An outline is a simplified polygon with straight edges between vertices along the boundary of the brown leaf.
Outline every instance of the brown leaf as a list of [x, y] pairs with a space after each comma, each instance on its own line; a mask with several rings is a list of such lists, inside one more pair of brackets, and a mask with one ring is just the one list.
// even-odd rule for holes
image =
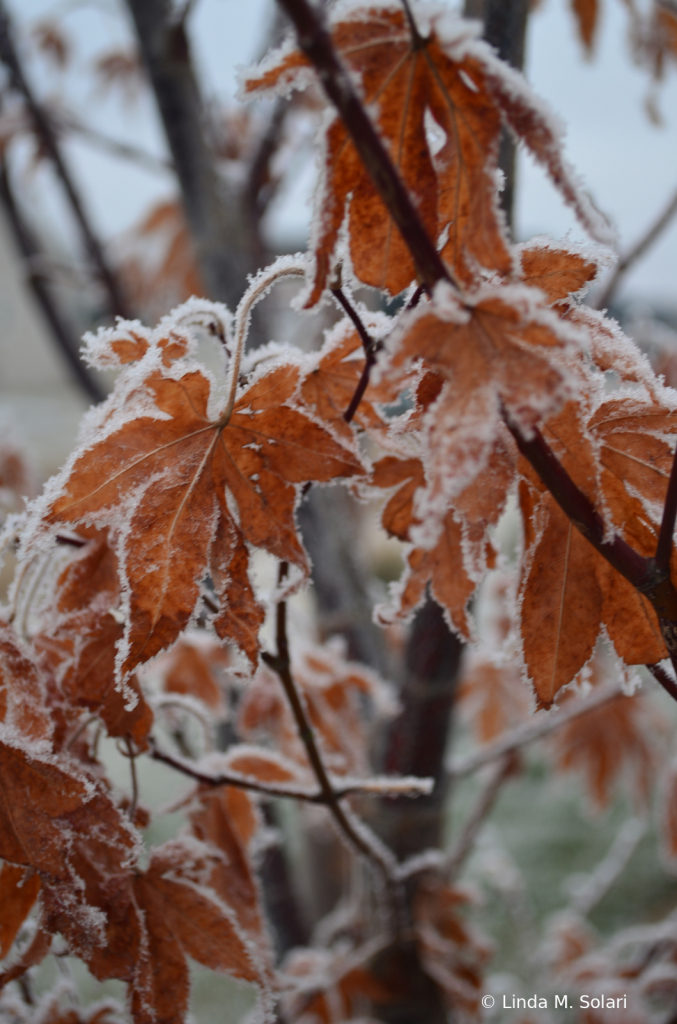
[[[468, 574], [464, 560], [462, 528], [457, 515], [452, 508], [445, 515], [441, 529], [433, 546], [429, 549], [414, 543], [406, 554], [406, 566], [402, 578], [392, 589], [394, 609], [379, 608], [379, 617], [384, 622], [391, 621], [393, 615], [408, 617], [424, 598], [428, 583], [435, 599], [446, 611], [455, 629], [465, 637], [469, 637], [469, 625], [466, 613], [467, 604], [477, 585]], [[386, 531], [402, 540], [410, 540], [412, 528], [421, 523], [414, 511], [415, 492], [424, 487], [423, 468], [420, 459], [399, 459], [393, 456], [387, 456], [375, 464], [371, 482], [378, 487], [391, 489], [400, 485], [387, 503], [382, 515], [382, 523]]]
[[185, 870], [191, 851], [175, 841], [155, 850], [147, 872], [136, 876], [134, 886], [136, 900], [144, 915], [145, 947], [139, 962], [132, 992], [132, 1007], [136, 1024], [184, 1024], [190, 986], [186, 956], [213, 970], [220, 970], [247, 981], [260, 983], [260, 975], [253, 963], [250, 953], [226, 908], [203, 887], [181, 875]]
[[596, 573], [596, 562], [600, 557], [568, 519], [551, 497], [547, 496], [543, 501], [546, 525], [536, 543], [522, 587], [521, 629], [525, 662], [534, 685], [539, 707], [549, 707], [560, 689], [571, 681], [592, 656], [599, 633], [602, 619], [602, 596]]
[[527, 285], [538, 288], [545, 293], [548, 302], [558, 302], [579, 291], [596, 277], [598, 268], [595, 262], [571, 250], [532, 242], [518, 247], [522, 271], [521, 280]]
[[217, 715], [222, 715], [224, 710], [223, 692], [219, 680], [219, 672], [229, 661], [227, 654], [222, 648], [212, 643], [199, 645], [184, 638], [177, 643], [158, 667], [163, 671], [163, 689], [169, 693], [177, 693], [191, 696], [201, 701]]
[[10, 730], [15, 730], [25, 738], [44, 739], [51, 735], [52, 725], [46, 706], [46, 691], [45, 680], [26, 648], [21, 649], [16, 634], [10, 625], [0, 622], [0, 721]]
[[570, 0], [572, 11], [576, 20], [579, 37], [588, 56], [592, 54], [595, 36], [599, 18], [599, 0]]
[[[210, 873], [210, 886], [221, 900], [233, 910], [241, 927], [261, 946], [267, 945], [261, 905], [261, 898], [257, 881], [250, 861], [248, 849], [249, 837], [243, 835], [241, 829], [241, 817], [229, 798], [234, 791], [232, 787], [223, 787], [216, 790], [200, 793], [190, 814], [191, 825], [196, 836], [220, 854]], [[250, 803], [250, 798], [243, 794]]]
[[107, 532], [81, 528], [80, 533], [88, 542], [73, 557], [59, 576], [55, 590], [55, 606], [47, 616], [45, 627], [35, 640], [36, 647], [58, 681], [61, 693], [71, 708], [83, 708], [100, 715], [110, 736], [129, 736], [139, 749], [144, 749], [153, 721], [153, 713], [144, 698], [137, 678], [133, 676], [127, 680], [124, 692], [116, 687], [115, 670], [117, 648], [125, 630], [114, 614], [121, 603], [117, 556], [109, 545]]
[[[451, 23], [449, 13], [430, 15], [424, 33], [414, 38], [400, 6], [376, 6], [333, 21], [332, 35], [339, 54], [359, 79], [362, 99], [374, 113], [377, 127], [432, 239], [449, 230], [441, 253], [457, 277], [467, 284], [477, 280], [477, 265], [510, 275], [512, 262], [497, 204], [495, 177], [501, 128], [505, 120], [545, 166], [557, 186], [587, 224], [596, 219], [584, 204], [561, 157], [559, 140], [543, 112], [515, 72], [509, 75], [490, 50], [472, 38], [464, 21]], [[396, 295], [415, 278], [414, 266], [406, 246], [371, 181], [340, 118], [333, 119], [326, 134], [326, 176], [319, 198], [321, 228], [315, 250], [317, 271], [308, 306], [316, 303], [325, 287], [349, 201], [348, 220], [352, 266], [360, 280]], [[248, 94], [308, 84], [307, 62], [299, 52], [288, 47], [271, 55], [245, 82]]]
[[[297, 534], [294, 513], [299, 485], [308, 480], [326, 481], [362, 471], [356, 456], [292, 404], [300, 372], [295, 365], [281, 365], [261, 374], [243, 390], [228, 418], [208, 416], [209, 380], [198, 368], [170, 376], [156, 368], [155, 355], [149, 352], [150, 369], [144, 381], [145, 409], [136, 413], [133, 402], [140, 402], [142, 388], [125, 397], [129, 417], [116, 429], [106, 432], [106, 422], [66, 475], [62, 490], [45, 515], [46, 524], [90, 522], [124, 531], [117, 535], [120, 560], [130, 592], [130, 614], [125, 630], [123, 676], [172, 644], [188, 623], [200, 596], [200, 583], [211, 567], [224, 585], [234, 553], [239, 557], [238, 578], [243, 609], [230, 624], [227, 615], [219, 619], [222, 633], [232, 632], [246, 646], [240, 624], [259, 620], [246, 573], [247, 549], [232, 542], [236, 524], [245, 541], [307, 570], [307, 562]], [[155, 411], [146, 411], [152, 396]]]
[[4, 863], [0, 869], [0, 904], [2, 911], [0, 918], [0, 961], [7, 956], [18, 932], [33, 906], [40, 889], [40, 877], [36, 874], [31, 875], [24, 867]]

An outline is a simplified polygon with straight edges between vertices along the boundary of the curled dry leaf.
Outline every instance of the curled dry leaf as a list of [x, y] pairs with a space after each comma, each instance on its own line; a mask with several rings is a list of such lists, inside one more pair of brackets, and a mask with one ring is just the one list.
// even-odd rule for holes
[[224, 608], [213, 620], [219, 636], [239, 643], [253, 665], [258, 657], [258, 628], [263, 618], [248, 577], [248, 544], [260, 547], [307, 572], [306, 557], [298, 537], [294, 517], [299, 485], [310, 480], [323, 482], [361, 472], [361, 464], [351, 450], [293, 405], [301, 374], [296, 364], [283, 364], [263, 372], [243, 388], [232, 410], [209, 411], [210, 380], [196, 364], [176, 364], [168, 373], [158, 366], [158, 355], [152, 348], [135, 369], [137, 386], [131, 389], [125, 374], [110, 402], [111, 418], [103, 420], [57, 484], [43, 518], [44, 526], [87, 523], [112, 530], [125, 592], [129, 594], [119, 671], [124, 679], [140, 664], [170, 646], [189, 623], [200, 597], [200, 582], [210, 571]]

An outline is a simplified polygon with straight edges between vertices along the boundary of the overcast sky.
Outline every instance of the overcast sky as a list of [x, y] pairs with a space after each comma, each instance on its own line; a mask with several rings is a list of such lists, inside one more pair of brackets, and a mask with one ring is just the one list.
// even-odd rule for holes
[[[603, 21], [593, 62], [584, 61], [575, 35], [568, 0], [544, 0], [530, 20], [526, 71], [533, 87], [567, 123], [566, 152], [600, 206], [617, 227], [623, 248], [631, 244], [663, 207], [677, 186], [677, 70], [672, 67], [657, 96], [665, 124], [659, 128], [650, 122], [643, 107], [650, 85], [647, 73], [631, 64], [626, 37], [626, 14], [621, 0], [602, 0]], [[21, 24], [55, 10], [69, 11], [64, 23], [78, 41], [78, 60], [60, 86], [91, 123], [117, 138], [127, 139], [156, 153], [162, 153], [164, 140], [150, 99], [126, 108], [116, 98], [101, 99], [93, 89], [85, 72], [93, 56], [131, 39], [131, 29], [115, 0], [93, 0], [88, 4], [73, 0], [13, 0], [12, 7]], [[205, 94], [227, 99], [235, 95], [237, 66], [249, 63], [258, 53], [271, 9], [270, 0], [198, 0], [190, 25]], [[83, 142], [73, 142], [68, 148], [99, 230], [109, 238], [132, 224], [154, 200], [171, 193], [171, 177], [131, 167], [96, 151]], [[544, 232], [582, 239], [582, 233], [541, 171], [526, 158], [520, 162], [517, 231], [522, 237]], [[677, 307], [677, 221], [627, 280], [627, 293]], [[270, 227], [276, 238], [294, 235], [300, 242], [307, 227], [313, 175], [311, 167], [298, 176], [273, 210]], [[29, 183], [38, 203], [49, 194], [48, 215], [59, 223], [58, 201], [47, 185], [48, 170], [35, 171]], [[36, 83], [43, 93], [54, 90], [57, 79], [41, 72]]]

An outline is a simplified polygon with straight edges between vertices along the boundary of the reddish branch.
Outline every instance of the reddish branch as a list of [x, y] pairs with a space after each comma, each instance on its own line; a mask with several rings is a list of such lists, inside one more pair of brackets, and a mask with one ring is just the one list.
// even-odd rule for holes
[[343, 415], [345, 422], [351, 422], [368, 387], [372, 369], [376, 362], [378, 353], [382, 347], [382, 343], [371, 337], [357, 311], [350, 302], [339, 284], [331, 288], [332, 293], [339, 304], [347, 314], [353, 323], [362, 343], [365, 354], [365, 364], [354, 393], [348, 406]]
[[[383, 847], [362, 821], [358, 825], [349, 817], [342, 805], [322, 759], [301, 695], [292, 676], [287, 631], [287, 613], [286, 600], [278, 601], [276, 612], [276, 654], [262, 653], [262, 659], [278, 675], [291, 709], [299, 735], [320, 788], [321, 802], [325, 804], [341, 832], [358, 853], [374, 866], [382, 877], [389, 895], [396, 931], [400, 927], [405, 904], [401, 885], [396, 876], [394, 859], [388, 850]], [[288, 569], [287, 563], [280, 563], [280, 583], [285, 579]]]
[[[450, 280], [449, 272], [435, 249], [385, 148], [362, 104], [323, 24], [320, 12], [304, 0], [277, 0], [296, 28], [300, 48], [315, 68], [326, 94], [335, 105], [372, 181], [408, 246], [422, 282], [430, 293], [440, 280]], [[506, 422], [520, 450], [573, 524], [604, 558], [649, 600], [658, 615], [662, 637], [677, 672], [677, 590], [669, 577], [669, 570], [654, 558], [646, 558], [637, 553], [618, 534], [609, 536], [602, 518], [587, 497], [568, 475], [538, 431], [528, 440], [506, 416]]]

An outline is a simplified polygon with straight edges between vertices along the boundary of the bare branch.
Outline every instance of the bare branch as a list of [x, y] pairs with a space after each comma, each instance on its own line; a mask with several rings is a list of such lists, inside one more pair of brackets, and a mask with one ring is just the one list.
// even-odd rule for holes
[[516, 756], [514, 750], [503, 754], [480, 796], [465, 825], [456, 845], [449, 853], [442, 869], [450, 881], [456, 878], [462, 866], [473, 847], [481, 828], [492, 809], [503, 785], [516, 768]]
[[[350, 816], [342, 806], [321, 756], [303, 701], [292, 676], [287, 633], [287, 614], [286, 601], [279, 601], [276, 610], [276, 655], [262, 654], [263, 660], [278, 676], [287, 697], [301, 740], [304, 745], [311, 766], [319, 785], [323, 801], [332, 815], [340, 831], [354, 848], [376, 868], [382, 877], [391, 900], [396, 930], [401, 926], [401, 915], [405, 905], [401, 885], [397, 878], [395, 858], [370, 831], [364, 823]], [[289, 566], [283, 562], [280, 566], [280, 583], [285, 579]]]
[[[92, 402], [97, 403], [105, 399], [105, 393], [96, 380], [90, 374], [79, 356], [77, 342], [59, 309], [43, 275], [29, 272], [27, 282], [48, 325], [55, 343], [77, 383]], [[3, 204], [11, 226], [18, 249], [29, 267], [41, 255], [37, 244], [17, 205], [5, 163], [0, 160], [0, 200]]]
[[[203, 785], [213, 788], [232, 786], [256, 792], [269, 797], [296, 799], [315, 804], [328, 804], [326, 794], [321, 790], [311, 789], [301, 785], [262, 782], [236, 771], [227, 771], [212, 775], [202, 772], [185, 759], [178, 758], [160, 749], [152, 738], [150, 744], [150, 757], [169, 766]], [[358, 794], [371, 794], [393, 798], [403, 796], [415, 797], [430, 792], [431, 783], [430, 779], [397, 778], [382, 776], [375, 776], [364, 780], [338, 780], [331, 778], [334, 797], [339, 800]]]
[[367, 389], [372, 369], [376, 362], [377, 354], [382, 347], [382, 343], [371, 337], [356, 309], [348, 299], [340, 284], [331, 287], [332, 294], [337, 302], [346, 313], [354, 325], [362, 343], [365, 354], [365, 363], [362, 373], [350, 402], [343, 415], [345, 422], [351, 422]]
[[42, 146], [52, 162], [63, 187], [80, 230], [85, 245], [100, 280], [106, 291], [112, 313], [130, 319], [131, 313], [123, 296], [117, 278], [109, 266], [102, 247], [87, 216], [79, 193], [63, 155], [55, 132], [49, 118], [38, 101], [26, 77], [13, 40], [11, 26], [4, 2], [0, 0], [0, 58], [9, 70], [12, 87], [22, 95], [32, 118], [36, 134]]
[[58, 111], [51, 111], [50, 118], [57, 131], [62, 132], [68, 132], [81, 137], [104, 151], [127, 161], [132, 161], [152, 171], [157, 171], [174, 173], [173, 164], [167, 159], [153, 154], [143, 149], [110, 137], [97, 129], [83, 122], [70, 112]]
[[[591, 304], [596, 308], [600, 309], [609, 307], [623, 278], [636, 262], [638, 262], [663, 233], [677, 213], [677, 192], [676, 190], [668, 204], [642, 237], [638, 241], [618, 262], [607, 284], [597, 299]], [[671, 9], [677, 14], [677, 5]]]
[[454, 779], [470, 774], [485, 765], [505, 755], [556, 731], [571, 721], [588, 713], [617, 698], [622, 692], [619, 682], [596, 689], [592, 695], [584, 700], [575, 702], [567, 708], [539, 713], [539, 719], [527, 723], [505, 733], [492, 743], [488, 744], [469, 754], [452, 762], [449, 768], [449, 774]]

